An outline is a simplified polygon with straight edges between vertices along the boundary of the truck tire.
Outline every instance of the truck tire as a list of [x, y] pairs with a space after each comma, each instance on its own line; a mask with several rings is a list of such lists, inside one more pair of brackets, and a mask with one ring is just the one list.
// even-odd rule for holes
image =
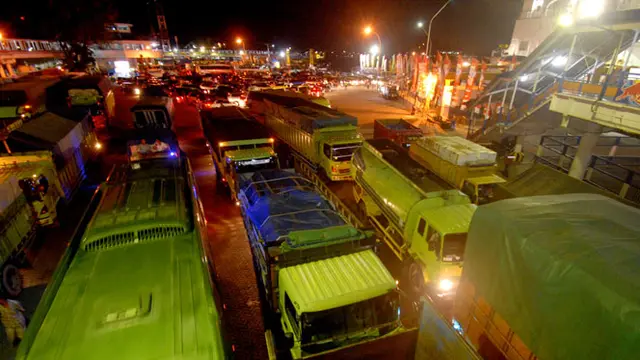
[[7, 264], [1, 269], [2, 291], [11, 297], [16, 297], [22, 292], [23, 286], [22, 278], [20, 274], [19, 270], [15, 265], [11, 264]]

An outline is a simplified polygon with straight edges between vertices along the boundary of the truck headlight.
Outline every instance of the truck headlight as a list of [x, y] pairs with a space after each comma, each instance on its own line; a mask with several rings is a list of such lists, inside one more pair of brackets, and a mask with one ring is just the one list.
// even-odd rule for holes
[[439, 289], [440, 290], [446, 292], [452, 290], [454, 286], [454, 284], [451, 280], [447, 279], [441, 279], [438, 285]]

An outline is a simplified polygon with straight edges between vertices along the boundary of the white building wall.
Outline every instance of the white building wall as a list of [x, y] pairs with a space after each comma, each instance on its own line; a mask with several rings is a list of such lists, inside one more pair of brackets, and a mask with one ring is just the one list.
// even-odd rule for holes
[[598, 6], [593, 4], [601, 3], [604, 8], [604, 12], [620, 11], [640, 9], [640, 0], [524, 0], [521, 14], [515, 24], [511, 42], [507, 51], [509, 55], [516, 55], [527, 56], [536, 48], [555, 30], [559, 16], [568, 12], [574, 12], [574, 16], [578, 16], [579, 8], [583, 1], [585, 5]]

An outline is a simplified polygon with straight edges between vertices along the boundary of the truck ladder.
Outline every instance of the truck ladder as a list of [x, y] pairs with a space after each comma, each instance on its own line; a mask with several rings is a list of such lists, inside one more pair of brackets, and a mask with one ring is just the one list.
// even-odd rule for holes
[[406, 251], [406, 245], [400, 245], [395, 239], [393, 235], [398, 233], [394, 226], [390, 224], [387, 227], [383, 226], [377, 218], [373, 216], [369, 216], [369, 220], [374, 227], [378, 232], [382, 234], [383, 240], [394, 254], [401, 261], [405, 260], [403, 255]]

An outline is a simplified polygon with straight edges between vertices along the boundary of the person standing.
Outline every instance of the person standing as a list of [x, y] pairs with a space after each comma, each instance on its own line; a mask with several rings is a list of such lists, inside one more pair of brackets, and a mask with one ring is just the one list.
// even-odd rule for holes
[[0, 318], [10, 344], [14, 346], [18, 345], [23, 338], [26, 325], [26, 320], [24, 314], [25, 310], [19, 302], [15, 300], [0, 298]]

